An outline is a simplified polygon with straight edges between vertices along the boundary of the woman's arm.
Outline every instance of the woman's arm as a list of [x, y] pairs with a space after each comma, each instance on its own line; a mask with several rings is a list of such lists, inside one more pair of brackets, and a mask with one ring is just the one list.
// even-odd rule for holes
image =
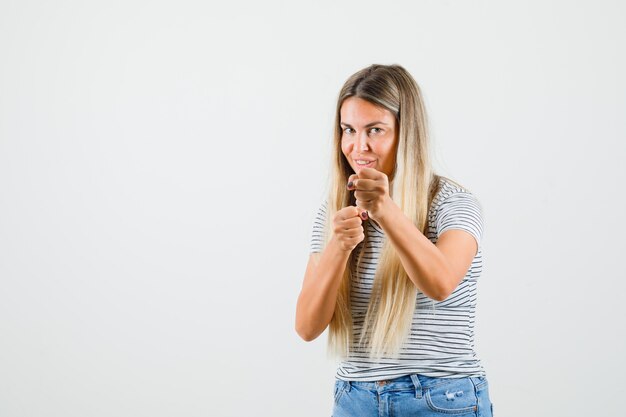
[[[295, 330], [303, 340], [310, 341], [316, 339], [326, 328], [330, 322], [334, 313], [338, 290], [351, 252], [343, 250], [338, 244], [334, 236], [333, 236], [321, 254], [312, 253], [309, 258], [301, 291], [297, 301]], [[319, 263], [316, 262], [319, 257]]]
[[448, 230], [440, 235], [437, 244], [433, 244], [405, 215], [392, 199], [388, 198], [378, 222], [382, 228], [385, 234], [399, 254], [402, 264], [410, 278], [420, 290], [427, 296], [438, 301], [444, 300], [454, 291], [466, 274], [477, 251], [477, 242], [471, 234], [463, 230]]

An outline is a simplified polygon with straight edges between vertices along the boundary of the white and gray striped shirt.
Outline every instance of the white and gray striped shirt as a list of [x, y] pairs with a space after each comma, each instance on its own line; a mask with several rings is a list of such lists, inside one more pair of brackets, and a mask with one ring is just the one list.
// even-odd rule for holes
[[[368, 381], [394, 378], [414, 373], [443, 378], [448, 377], [487, 376], [480, 361], [474, 350], [474, 329], [477, 294], [477, 280], [483, 270], [481, 241], [484, 227], [481, 205], [475, 196], [468, 191], [442, 178], [442, 185], [431, 203], [428, 219], [428, 237], [434, 244], [443, 232], [450, 229], [465, 230], [475, 237], [478, 244], [478, 251], [464, 278], [450, 296], [442, 301], [432, 300], [418, 290], [411, 332], [397, 359], [384, 357], [379, 361], [372, 361], [354, 346], [350, 347], [350, 355], [338, 365], [336, 377], [343, 380]], [[380, 250], [385, 236], [381, 228], [371, 221], [366, 221], [363, 226], [368, 227], [368, 242], [361, 242], [354, 250], [358, 252], [366, 245], [360, 264], [355, 268], [357, 277], [352, 279], [351, 302], [355, 341], [359, 339], [371, 292]], [[311, 253], [320, 252], [323, 240], [323, 227], [327, 217], [327, 203], [325, 199], [319, 208], [313, 224], [311, 243]]]

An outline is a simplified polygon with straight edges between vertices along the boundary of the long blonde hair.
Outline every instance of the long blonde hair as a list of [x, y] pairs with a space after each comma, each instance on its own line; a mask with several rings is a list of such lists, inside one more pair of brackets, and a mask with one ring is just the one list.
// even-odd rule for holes
[[[432, 200], [440, 185], [440, 176], [432, 173], [428, 133], [427, 118], [421, 91], [412, 76], [402, 66], [374, 64], [355, 73], [346, 81], [340, 91], [337, 102], [334, 126], [333, 157], [330, 169], [327, 216], [324, 246], [330, 241], [332, 219], [337, 211], [356, 202], [346, 186], [348, 178], [354, 172], [342, 152], [341, 147], [342, 129], [340, 125], [340, 110], [344, 100], [350, 97], [358, 97], [388, 110], [395, 115], [399, 129], [395, 170], [390, 186], [390, 196], [408, 218], [426, 235], [428, 227], [428, 211]], [[417, 287], [409, 278], [396, 251], [388, 240], [384, 239], [360, 339], [355, 341], [350, 304], [351, 276], [356, 273], [356, 250], [352, 251], [339, 288], [334, 314], [329, 325], [328, 353], [334, 356], [346, 357], [354, 343], [369, 353], [369, 358], [396, 357], [409, 334], [416, 303]], [[365, 239], [359, 244], [363, 246], [369, 237], [365, 226]]]

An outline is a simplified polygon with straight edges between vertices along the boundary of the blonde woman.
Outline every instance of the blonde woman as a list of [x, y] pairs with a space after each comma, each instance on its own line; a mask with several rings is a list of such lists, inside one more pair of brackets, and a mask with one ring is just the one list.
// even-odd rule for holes
[[432, 171], [425, 109], [420, 89], [411, 75], [400, 65], [372, 65], [357, 72], [346, 81], [339, 94], [336, 110], [333, 157], [328, 195], [320, 205], [313, 226], [310, 255], [296, 309], [296, 331], [306, 341], [314, 340], [328, 327], [328, 350], [341, 359], [335, 378], [333, 416], [438, 416], [449, 415], [490, 417], [493, 413], [485, 371], [474, 349], [474, 328], [478, 278], [482, 269], [481, 240], [484, 226], [481, 205], [470, 191], [457, 183]]

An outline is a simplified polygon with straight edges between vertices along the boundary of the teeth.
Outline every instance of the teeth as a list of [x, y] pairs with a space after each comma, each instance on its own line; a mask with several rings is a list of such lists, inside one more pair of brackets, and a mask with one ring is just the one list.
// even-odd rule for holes
[[360, 165], [366, 165], [373, 161], [370, 161], [356, 160], [356, 163]]

